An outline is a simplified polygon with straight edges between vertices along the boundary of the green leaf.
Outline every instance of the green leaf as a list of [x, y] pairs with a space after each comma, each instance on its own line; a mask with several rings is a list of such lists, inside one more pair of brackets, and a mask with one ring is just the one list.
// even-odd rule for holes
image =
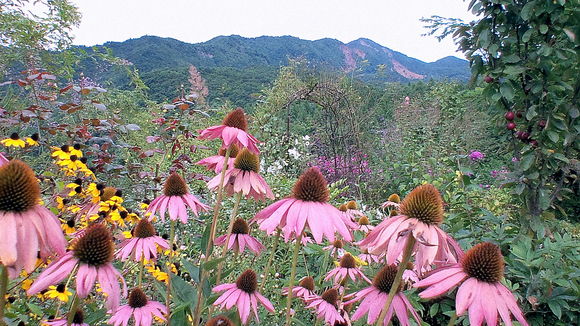
[[[211, 227], [212, 223], [207, 223], [206, 227], [201, 238], [201, 242], [200, 249], [201, 247], [201, 252], [204, 253], [206, 252], [209, 240], [211, 229]], [[210, 255], [211, 253], [211, 247], [210, 249]]]
[[37, 305], [30, 303], [25, 304], [27, 305], [31, 312], [39, 316], [43, 316], [44, 314], [43, 309]]
[[439, 305], [438, 303], [434, 303], [433, 306], [432, 304], [429, 310], [429, 314], [431, 318], [432, 317], [436, 315], [439, 309]]
[[529, 42], [533, 33], [534, 30], [533, 29], [529, 29], [523, 34], [522, 39], [522, 41], [525, 42]]
[[524, 20], [529, 20], [533, 12], [534, 6], [536, 5], [535, 1], [529, 1], [522, 9], [520, 15]]
[[520, 61], [520, 57], [518, 55], [514, 54], [513, 54], [505, 57], [503, 57], [503, 61], [509, 63], [516, 63]]
[[184, 267], [190, 275], [192, 279], [195, 283], [198, 283], [200, 279], [200, 269], [184, 258], [184, 259], [181, 260], [181, 262]]
[[578, 117], [579, 115], [580, 117], [580, 112], [578, 108], [574, 107], [570, 109], [569, 113], [570, 117], [574, 119]]
[[542, 24], [539, 29], [541, 34], [546, 34], [548, 31], [548, 26], [544, 24]]
[[503, 83], [500, 88], [500, 92], [504, 98], [505, 98], [509, 101], [512, 101], [514, 97], [514, 93], [511, 84], [507, 83]]
[[531, 152], [522, 157], [522, 158], [520, 162], [520, 169], [523, 171], [525, 171], [529, 169], [532, 165], [535, 160], [535, 153], [533, 152]]
[[559, 135], [556, 132], [552, 131], [547, 131], [548, 138], [552, 141], [552, 142], [557, 143], [559, 139]]
[[536, 115], [537, 117], [536, 106], [537, 105], [531, 105], [526, 111], [526, 118], [528, 121], [532, 120]]
[[220, 258], [214, 259], [207, 262], [202, 265], [202, 269], [205, 270], [211, 270], [215, 268], [218, 264], [226, 260], [227, 257], [222, 257]]
[[562, 319], [561, 318], [562, 313], [560, 304], [556, 301], [548, 301], [548, 305], [551, 311], [556, 315], [558, 319]]
[[569, 159], [564, 156], [563, 154], [559, 153], [555, 153], [553, 156], [554, 158], [566, 163], [569, 163]]

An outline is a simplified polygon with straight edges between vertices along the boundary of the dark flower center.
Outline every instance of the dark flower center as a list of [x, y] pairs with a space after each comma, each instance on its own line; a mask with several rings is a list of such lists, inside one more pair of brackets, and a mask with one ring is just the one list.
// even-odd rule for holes
[[38, 203], [40, 196], [40, 188], [34, 173], [32, 169], [25, 163], [19, 160], [12, 160], [0, 168], [0, 211], [23, 212], [33, 207]]
[[12, 140], [16, 140], [20, 139], [19, 135], [17, 134], [19, 133], [12, 133], [10, 136], [10, 137]]
[[370, 223], [370, 222], [367, 216], [363, 216], [359, 218], [358, 223], [360, 225], [369, 225]]
[[234, 325], [232, 321], [226, 317], [219, 315], [221, 316], [217, 316], [209, 320], [206, 324], [206, 326], [232, 326]]
[[[232, 158], [236, 158], [239, 152], [239, 150], [238, 146], [234, 143], [230, 145], [230, 152], [229, 157]], [[220, 156], [225, 156], [226, 152], [227, 152], [227, 148], [222, 148], [224, 147], [220, 148], [218, 153], [219, 153]]]
[[68, 145], [62, 145], [64, 146], [60, 146], [62, 147], [60, 148], [62, 152], [68, 153], [70, 150], [70, 146]]
[[352, 210], [356, 210], [358, 207], [356, 202], [354, 201], [349, 201], [347, 204], [347, 208]]
[[504, 259], [498, 246], [488, 242], [484, 242], [479, 244], [478, 244], [467, 251], [462, 260], [461, 264], [465, 273], [481, 281], [491, 283], [499, 282], [504, 274]]
[[144, 292], [139, 288], [135, 288], [130, 291], [130, 293], [128, 299], [128, 305], [133, 308], [139, 308], [143, 307], [148, 304], [147, 303], [148, 301], [146, 296]]
[[71, 161], [74, 162], [79, 158], [75, 155], [71, 155], [70, 158]]
[[304, 278], [299, 282], [299, 286], [300, 286], [310, 291], [314, 291], [315, 287], [315, 285], [313, 277], [309, 276]]
[[83, 311], [79, 309], [75, 313], [72, 320], [72, 324], [83, 324], [84, 322], [84, 315]]
[[172, 173], [167, 179], [164, 186], [164, 192], [165, 196], [182, 196], [188, 194], [188, 187], [184, 179], [180, 175], [176, 173]]
[[338, 209], [342, 212], [346, 212], [348, 209], [347, 205], [345, 204], [341, 204], [343, 205], [340, 205]]
[[66, 223], [68, 227], [72, 228], [73, 227], [77, 224], [76, 223], [74, 219], [69, 219]]
[[103, 201], [107, 201], [111, 199], [115, 194], [117, 191], [117, 189], [113, 187], [105, 187], [102, 189], [101, 200]]
[[343, 241], [339, 239], [336, 239], [333, 243], [333, 247], [336, 248], [343, 248]]
[[390, 201], [396, 203], [400, 203], [401, 200], [399, 195], [397, 194], [392, 194], [388, 197], [388, 201]]
[[248, 149], [244, 148], [239, 153], [236, 158], [234, 162], [234, 167], [243, 171], [252, 171], [258, 173], [259, 171], [260, 164], [258, 155], [255, 154], [249, 151]]
[[[397, 271], [397, 267], [394, 265], [385, 265], [376, 275], [373, 280], [373, 285], [383, 293], [389, 293], [390, 290], [395, 278]], [[400, 291], [400, 287], [399, 289], [398, 291]]]
[[232, 227], [232, 234], [248, 234], [249, 232], [249, 227], [247, 223], [244, 219], [240, 218], [237, 218]]
[[248, 124], [245, 115], [244, 110], [241, 108], [237, 108], [229, 113], [224, 119], [222, 123], [223, 125], [236, 128], [245, 131], [247, 131]]
[[56, 287], [56, 291], [60, 293], [64, 293], [66, 289], [65, 284], [60, 284]]
[[257, 277], [256, 273], [252, 270], [248, 269], [240, 275], [236, 281], [237, 288], [242, 290], [247, 293], [250, 294], [255, 292], [257, 288]]
[[311, 167], [303, 173], [293, 187], [292, 192], [294, 198], [304, 201], [310, 201], [326, 203], [329, 200], [330, 194], [327, 184], [327, 182], [323, 175], [321, 174], [319, 169], [315, 167]]
[[81, 149], [81, 145], [77, 143], [73, 145], [73, 148], [76, 150], [80, 150]]
[[338, 291], [334, 288], [330, 288], [323, 293], [321, 297], [322, 299], [336, 307], [337, 307], [337, 301], [339, 297]]
[[38, 141], [39, 139], [39, 134], [37, 133], [33, 133], [35, 134], [32, 134], [30, 138], [35, 141]]
[[401, 213], [411, 218], [414, 218], [426, 224], [434, 225], [438, 225], [442, 223], [444, 214], [442, 198], [438, 190], [432, 184], [426, 184], [417, 187], [407, 195], [401, 204], [400, 209]]
[[134, 229], [133, 234], [135, 237], [142, 238], [148, 238], [156, 235], [156, 232], [152, 224], [146, 218], [142, 218], [137, 224]]
[[343, 268], [354, 268], [356, 267], [356, 263], [354, 257], [349, 253], [347, 253], [341, 258], [340, 263], [340, 267]]
[[113, 258], [114, 248], [110, 231], [103, 224], [96, 224], [86, 229], [85, 233], [73, 245], [74, 256], [79, 259], [80, 262], [97, 267], [111, 262]]

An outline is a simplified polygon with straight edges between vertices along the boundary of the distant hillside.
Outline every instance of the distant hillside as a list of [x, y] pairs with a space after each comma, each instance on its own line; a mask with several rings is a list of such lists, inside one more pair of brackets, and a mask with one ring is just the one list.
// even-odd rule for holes
[[[208, 81], [211, 96], [230, 98], [228, 92], [235, 88], [238, 82], [250, 83], [255, 89], [243, 87], [255, 93], [274, 78], [279, 67], [287, 64], [289, 58], [304, 58], [314, 67], [353, 74], [356, 78], [370, 82], [403, 82], [420, 80], [441, 79], [468, 80], [469, 76], [469, 67], [467, 61], [454, 57], [447, 57], [431, 63], [427, 63], [410, 57], [363, 38], [345, 44], [337, 40], [327, 38], [314, 41], [310, 41], [288, 36], [277, 37], [265, 36], [254, 38], [249, 38], [234, 35], [230, 36], [220, 36], [203, 43], [191, 44], [172, 39], [153, 36], [146, 36], [121, 42], [109, 42], [97, 47], [106, 47], [112, 50], [114, 55], [129, 61], [137, 67], [156, 100], [173, 97], [179, 84], [187, 83], [187, 66], [195, 65]], [[232, 82], [230, 74], [238, 78]], [[91, 71], [90, 67], [85, 66], [86, 70]], [[257, 76], [251, 74], [261, 74]]]

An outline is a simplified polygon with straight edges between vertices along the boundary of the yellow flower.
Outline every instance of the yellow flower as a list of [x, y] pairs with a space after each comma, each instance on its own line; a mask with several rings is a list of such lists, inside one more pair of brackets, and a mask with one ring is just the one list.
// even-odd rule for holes
[[49, 286], [49, 290], [45, 293], [45, 296], [51, 299], [57, 298], [59, 300], [65, 303], [69, 302], [69, 297], [73, 294], [67, 290], [65, 285], [60, 283], [57, 287], [53, 285]]
[[26, 140], [26, 144], [29, 146], [37, 146], [39, 143], [39, 135], [38, 133], [34, 133], [31, 137], [27, 137]]
[[82, 180], [81, 179], [77, 179], [72, 183], [70, 183], [66, 185], [66, 188], [72, 189], [71, 190], [68, 194], [68, 196], [72, 197], [77, 195], [81, 197], [85, 197], [83, 193], [82, 182]]
[[61, 220], [63, 223], [61, 225], [63, 231], [68, 235], [76, 232], [76, 227], [75, 229], [76, 223], [73, 217], [71, 219], [64, 221], [66, 220], [61, 219]]
[[10, 137], [0, 141], [0, 143], [7, 147], [19, 147], [24, 148], [26, 144], [22, 139], [20, 139], [18, 134], [16, 133], [12, 133]]
[[31, 279], [26, 279], [22, 281], [21, 286], [24, 291], [27, 291], [31, 286], [33, 282], [33, 280]]
[[125, 239], [129, 239], [133, 237], [132, 232], [130, 231], [123, 231], [122, 233], [125, 238]]
[[146, 268], [149, 273], [159, 281], [166, 282], [167, 284], [168, 277], [167, 273], [166, 273], [162, 271], [161, 270], [159, 266], [151, 265], [147, 265]]
[[72, 213], [76, 213], [80, 211], [81, 209], [82, 208], [77, 205], [72, 205], [67, 209]]
[[67, 205], [69, 201], [69, 199], [65, 199], [60, 196], [57, 196], [55, 199], [55, 200], [57, 204], [57, 209], [61, 211], [65, 210]]
[[59, 148], [60, 147], [51, 146], [52, 151], [54, 152], [50, 155], [54, 158], [58, 160], [62, 160], [70, 158], [70, 148], [72, 148], [68, 145], [63, 145], [63, 146]]

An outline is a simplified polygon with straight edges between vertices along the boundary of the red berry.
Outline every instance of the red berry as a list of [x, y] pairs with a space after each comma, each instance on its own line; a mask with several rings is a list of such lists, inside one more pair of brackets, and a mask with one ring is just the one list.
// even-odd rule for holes
[[531, 140], [530, 143], [531, 146], [536, 147], [538, 146], [538, 142], [535, 140]]
[[522, 118], [523, 114], [522, 115], [522, 111], [518, 111], [516, 114], [517, 118]]
[[509, 111], [507, 112], [506, 112], [504, 116], [506, 120], [510, 121], [514, 120], [515, 116], [514, 112], [513, 111]]
[[530, 137], [530, 133], [526, 132], [522, 132], [520, 138], [520, 139], [525, 140], [526, 140]]
[[514, 130], [516, 128], [516, 124], [513, 122], [509, 122], [508, 124], [507, 122], [506, 128], [509, 130]]
[[494, 78], [488, 75], [484, 77], [484, 81], [487, 83], [491, 83], [494, 82]]
[[522, 133], [524, 132], [520, 131], [518, 131], [515, 133], [515, 137], [519, 139], [522, 139]]
[[546, 120], [541, 120], [538, 122], [538, 126], [541, 128], [544, 128], [546, 125]]

